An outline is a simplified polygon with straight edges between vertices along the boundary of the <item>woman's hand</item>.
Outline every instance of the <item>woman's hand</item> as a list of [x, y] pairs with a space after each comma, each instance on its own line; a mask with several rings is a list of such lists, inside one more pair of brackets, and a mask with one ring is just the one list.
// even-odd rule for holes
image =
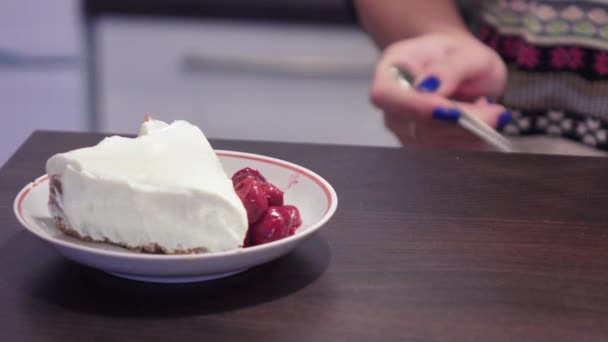
[[[511, 120], [511, 114], [503, 107], [493, 103], [489, 99], [499, 96], [503, 91], [506, 81], [506, 68], [501, 58], [492, 50], [467, 33], [448, 34], [444, 33], [434, 33], [400, 41], [389, 46], [385, 50], [377, 66], [371, 89], [371, 101], [384, 112], [386, 126], [395, 133], [404, 144], [451, 148], [475, 148], [483, 146], [478, 139], [450, 121], [456, 110], [454, 103], [477, 116], [492, 127], [501, 127]], [[404, 89], [397, 81], [393, 66], [400, 66], [416, 76], [413, 89]]]

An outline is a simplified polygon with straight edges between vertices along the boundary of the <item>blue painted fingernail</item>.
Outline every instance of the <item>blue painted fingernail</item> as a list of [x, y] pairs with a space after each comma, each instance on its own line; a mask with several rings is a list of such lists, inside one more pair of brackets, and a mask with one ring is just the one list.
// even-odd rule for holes
[[486, 99], [487, 103], [492, 104], [496, 103], [496, 102], [493, 97], [489, 96], [486, 96]]
[[509, 111], [505, 111], [499, 115], [497, 122], [497, 128], [500, 129], [504, 128], [512, 119], [512, 113]]
[[452, 108], [448, 108], [438, 107], [440, 108], [435, 108], [432, 113], [434, 119], [446, 121], [456, 122], [460, 118], [461, 114], [457, 109]]
[[428, 77], [424, 79], [421, 83], [418, 84], [417, 89], [421, 91], [428, 92], [435, 92], [440, 87], [441, 83], [441, 82], [438, 77], [432, 76], [428, 76]]

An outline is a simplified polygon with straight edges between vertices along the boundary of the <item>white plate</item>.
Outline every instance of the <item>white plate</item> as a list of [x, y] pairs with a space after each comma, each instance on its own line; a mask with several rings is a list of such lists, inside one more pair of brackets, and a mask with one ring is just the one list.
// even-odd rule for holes
[[207, 280], [231, 275], [272, 260], [289, 252], [320, 228], [331, 218], [337, 207], [337, 196], [331, 185], [321, 177], [306, 168], [281, 160], [259, 155], [229, 151], [216, 151], [229, 175], [245, 167], [257, 169], [271, 182], [285, 192], [285, 203], [297, 206], [304, 222], [293, 236], [267, 244], [218, 253], [179, 255], [165, 255], [138, 253], [113, 245], [102, 243], [85, 242], [65, 235], [55, 227], [47, 207], [48, 195], [48, 176], [44, 175], [23, 188], [14, 200], [14, 211], [19, 222], [33, 234], [52, 245], [65, 257], [79, 263], [122, 277], [141, 281], [160, 282], [190, 282]]

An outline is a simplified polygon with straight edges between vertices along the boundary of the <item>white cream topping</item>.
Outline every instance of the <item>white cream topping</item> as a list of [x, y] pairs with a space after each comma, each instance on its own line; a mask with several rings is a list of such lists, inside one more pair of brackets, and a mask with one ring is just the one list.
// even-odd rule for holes
[[161, 121], [153, 120], [143, 123], [138, 138], [128, 138], [117, 136], [105, 138], [98, 145], [55, 155], [47, 161], [46, 170], [50, 176], [59, 176], [63, 193], [61, 204], [67, 224], [81, 235], [98, 240], [108, 239], [112, 242], [133, 247], [156, 243], [168, 252], [204, 247], [210, 252], [229, 250], [242, 245], [247, 228], [247, 217], [246, 212], [218, 158], [201, 130], [185, 121], [176, 121], [169, 125]]

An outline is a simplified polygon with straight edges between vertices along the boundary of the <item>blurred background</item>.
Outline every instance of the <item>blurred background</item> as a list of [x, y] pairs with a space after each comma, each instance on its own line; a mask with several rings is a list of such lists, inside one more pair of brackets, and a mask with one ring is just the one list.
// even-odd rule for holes
[[0, 4], [0, 116], [3, 120], [0, 126], [0, 166], [6, 160], [34, 129], [51, 129], [82, 130], [86, 129], [86, 116], [82, 109], [84, 104], [83, 93], [84, 80], [81, 73], [83, 50], [79, 39], [77, 2], [72, 0], [43, 1], [27, 0], [2, 0]]
[[393, 136], [384, 129], [381, 116], [368, 102], [369, 81], [379, 52], [358, 25], [347, 0], [266, 0], [262, 1], [228, 0], [130, 0], [62, 0], [46, 1], [24, 0], [2, 0], [0, 4], [0, 114], [4, 120], [1, 126], [0, 163], [4, 163], [21, 143], [36, 129], [135, 133], [145, 113], [164, 120], [186, 119], [200, 126], [209, 138], [219, 138], [387, 146], [399, 146]]

